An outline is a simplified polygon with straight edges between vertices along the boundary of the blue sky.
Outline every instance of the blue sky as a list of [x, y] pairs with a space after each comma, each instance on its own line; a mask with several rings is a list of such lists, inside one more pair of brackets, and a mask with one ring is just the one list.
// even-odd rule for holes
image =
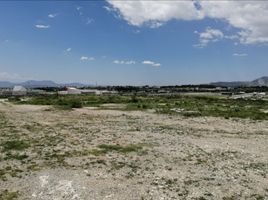
[[[215, 5], [190, 1], [180, 2], [163, 2], [158, 3], [147, 1], [142, 2], [118, 1], [60, 1], [56, 2], [42, 1], [17, 1], [6, 2], [0, 1], [0, 80], [18, 81], [29, 80], [52, 80], [58, 82], [71, 82], [96, 83], [100, 85], [147, 85], [192, 84], [216, 81], [251, 80], [268, 74], [268, 30], [262, 27], [268, 25], [267, 4], [261, 3], [257, 11], [262, 16], [246, 23], [240, 22], [247, 16], [256, 12], [242, 4], [236, 5]], [[222, 15], [218, 16], [210, 11], [220, 7]], [[235, 10], [239, 6], [246, 9], [240, 13]], [[248, 6], [256, 7], [257, 3], [251, 2]]]

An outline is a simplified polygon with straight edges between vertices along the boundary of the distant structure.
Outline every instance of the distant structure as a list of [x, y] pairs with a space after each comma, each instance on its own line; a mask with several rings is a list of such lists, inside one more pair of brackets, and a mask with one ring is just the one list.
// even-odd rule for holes
[[81, 94], [81, 90], [78, 89], [73, 87], [66, 87], [65, 90], [61, 91], [58, 91], [58, 94], [61, 95], [66, 95], [71, 94], [69, 95]]
[[14, 86], [13, 90], [12, 91], [12, 95], [15, 96], [23, 96], [27, 94], [27, 89], [22, 86]]
[[66, 91], [58, 91], [58, 94], [61, 95], [67, 95], [69, 93]]
[[114, 91], [103, 90], [93, 89], [85, 89], [81, 90], [81, 93], [84, 94], [91, 94], [100, 95], [111, 94], [115, 94], [118, 92]]
[[262, 99], [266, 97], [266, 93], [264, 92], [255, 92], [251, 93], [239, 92], [238, 94], [234, 94], [229, 98], [234, 99], [250, 99], [248, 98]]
[[81, 94], [81, 90], [78, 89], [73, 87], [67, 87], [67, 94]]
[[70, 95], [68, 94], [72, 95], [87, 94], [101, 95], [110, 94], [115, 94], [118, 92], [114, 91], [103, 90], [93, 89], [79, 89], [72, 87], [66, 87], [64, 91], [58, 91], [58, 94], [61, 95]]
[[85, 90], [81, 90], [82, 94], [90, 94], [101, 95], [102, 93], [102, 91], [94, 89], [83, 89]]

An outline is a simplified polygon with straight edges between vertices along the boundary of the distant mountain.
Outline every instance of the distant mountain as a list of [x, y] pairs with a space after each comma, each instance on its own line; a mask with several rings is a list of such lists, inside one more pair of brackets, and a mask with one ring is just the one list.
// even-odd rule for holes
[[267, 86], [268, 88], [268, 77], [263, 77], [256, 79], [252, 81], [242, 81], [226, 82], [214, 82], [209, 84], [212, 85], [222, 87], [234, 87], [249, 86], [247, 87], [252, 86]]
[[15, 85], [19, 85], [23, 86], [27, 88], [34, 88], [51, 87], [81, 87], [90, 86], [85, 84], [79, 83], [67, 83], [59, 84], [52, 81], [46, 80], [42, 81], [30, 80], [24, 82], [16, 83], [5, 81], [0, 81], [0, 88], [11, 88], [15, 86]]
[[247, 86], [248, 84], [248, 82], [212, 82], [214, 83], [210, 83], [210, 85], [221, 87], [232, 87]]
[[[75, 83], [61, 83], [61, 84], [53, 82], [53, 81], [46, 80], [42, 81], [30, 80], [24, 82], [16, 83], [5, 81], [0, 81], [0, 88], [11, 88], [15, 86], [15, 85], [19, 85], [23, 86], [27, 88], [33, 88], [52, 87], [78, 87], [78, 88], [82, 87], [93, 86], [89, 84]], [[250, 86], [267, 86], [268, 88], [268, 77], [264, 76], [264, 77], [259, 78], [252, 81], [244, 81], [224, 82], [216, 82], [210, 83], [210, 85], [222, 87], [231, 87]]]
[[259, 78], [255, 80], [254, 79], [251, 83], [250, 81], [250, 86], [268, 86], [268, 77], [262, 77], [260, 78]]
[[0, 81], [0, 88], [9, 88], [14, 87], [14, 83], [13, 83], [6, 81]]
[[33, 88], [48, 87], [59, 87], [60, 85], [52, 81], [42, 81], [28, 80], [30, 81], [23, 82], [19, 84], [27, 88]]
[[83, 87], [90, 86], [92, 85], [87, 85], [80, 83], [67, 83], [65, 84], [60, 84], [60, 86], [71, 87], [76, 87], [80, 88]]

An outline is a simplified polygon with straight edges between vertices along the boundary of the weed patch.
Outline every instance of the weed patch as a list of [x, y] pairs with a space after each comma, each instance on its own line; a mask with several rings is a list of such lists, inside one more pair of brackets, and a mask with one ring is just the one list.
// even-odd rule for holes
[[14, 200], [18, 198], [18, 192], [9, 192], [8, 190], [4, 190], [1, 194], [0, 192], [0, 200]]
[[23, 150], [29, 147], [30, 146], [27, 142], [20, 140], [10, 140], [12, 141], [7, 141], [3, 143], [2, 142], [3, 151], [14, 150]]

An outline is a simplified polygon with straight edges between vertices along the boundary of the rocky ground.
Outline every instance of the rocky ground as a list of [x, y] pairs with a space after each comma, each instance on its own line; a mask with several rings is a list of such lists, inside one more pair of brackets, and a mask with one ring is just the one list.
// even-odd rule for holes
[[77, 109], [70, 111], [58, 110], [48, 106], [16, 105], [0, 101], [0, 199], [67, 200], [90, 200], [111, 199], [115, 200], [172, 199], [194, 199], [198, 200], [213, 199], [233, 200], [240, 199], [268, 199], [268, 121], [255, 121], [243, 119], [228, 119], [208, 117], [190, 118], [156, 114], [152, 111], [143, 112], [137, 111], [121, 111], [117, 109], [112, 110], [106, 105], [102, 109], [90, 108]]

